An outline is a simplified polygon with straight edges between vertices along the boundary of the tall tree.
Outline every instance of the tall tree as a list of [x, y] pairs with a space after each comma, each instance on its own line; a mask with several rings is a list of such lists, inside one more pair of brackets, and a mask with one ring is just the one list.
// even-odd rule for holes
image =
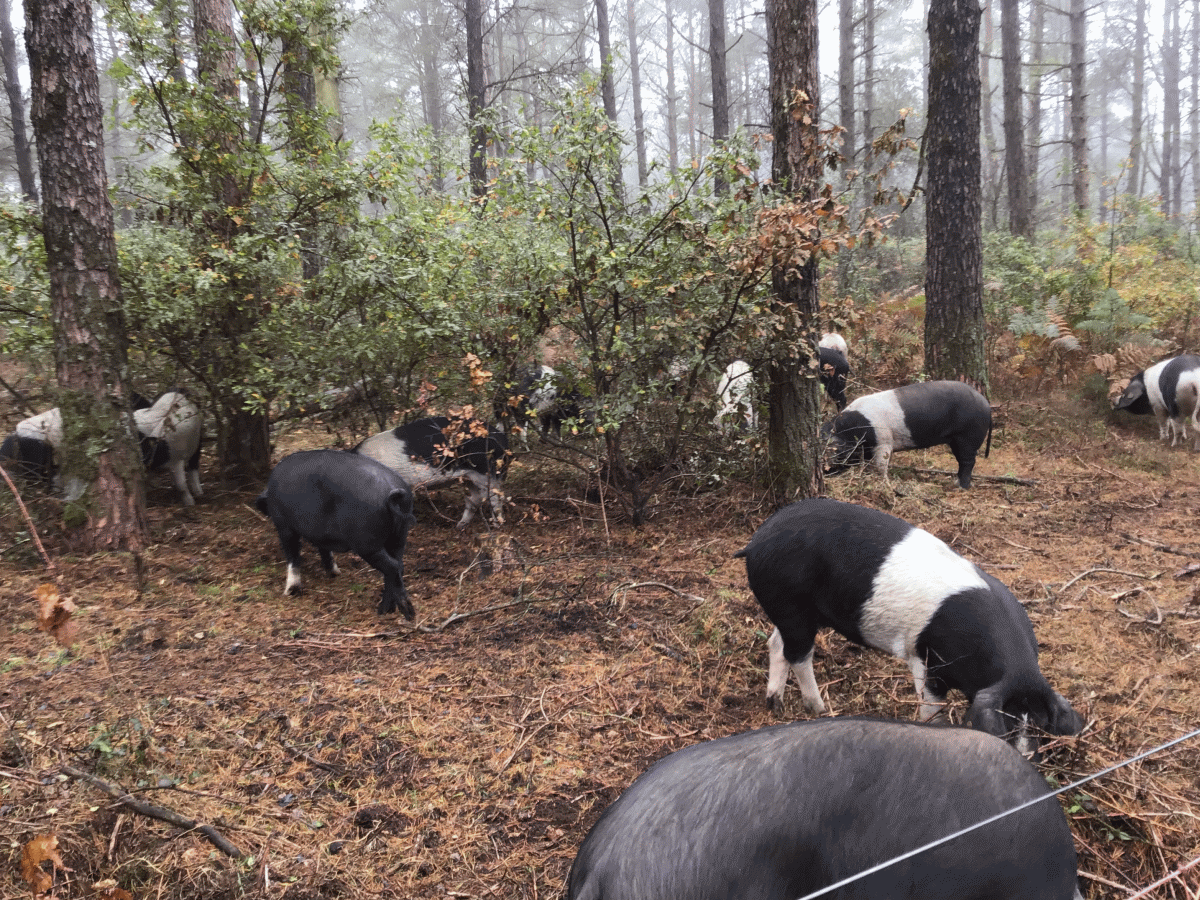
[[464, 9], [467, 52], [467, 89], [470, 157], [469, 162], [469, 180], [475, 197], [483, 197], [487, 191], [486, 167], [487, 153], [487, 128], [482, 115], [486, 107], [485, 92], [485, 69], [483, 41], [483, 23], [484, 9], [482, 0], [465, 0]]
[[0, 0], [0, 54], [3, 58], [3, 69], [5, 88], [8, 99], [13, 146], [22, 194], [27, 201], [34, 204], [39, 202], [33, 162], [33, 152], [27, 135], [25, 106], [18, 74], [19, 65], [15, 37], [12, 29], [10, 0]]
[[145, 543], [144, 472], [133, 436], [127, 396], [128, 367], [125, 322], [119, 281], [112, 209], [107, 192], [104, 156], [103, 119], [92, 34], [91, 0], [25, 0], [26, 42], [32, 89], [32, 114], [43, 192], [43, 235], [47, 253], [55, 345], [55, 364], [64, 429], [61, 462], [68, 482], [91, 484], [83, 498], [87, 513], [66, 522], [79, 546], [88, 550], [141, 550]]
[[1006, 179], [1008, 190], [1009, 229], [1012, 234], [1028, 238], [1032, 237], [1032, 219], [1029, 200], [1029, 187], [1025, 159], [1024, 118], [1021, 78], [1019, 0], [1001, 0], [1001, 42]]
[[1070, 38], [1070, 130], [1071, 168], [1074, 212], [1085, 212], [1088, 208], [1088, 181], [1086, 90], [1085, 84], [1086, 66], [1086, 15], [1085, 0], [1071, 0], [1069, 16]]
[[1200, 212], [1200, 0], [1193, 0], [1192, 15], [1192, 33], [1190, 66], [1191, 78], [1190, 129], [1191, 136], [1191, 156], [1193, 171], [1193, 212]]
[[[710, 32], [709, 51], [712, 100], [712, 139], [715, 146], [722, 144], [728, 139], [730, 132], [728, 83], [726, 61], [726, 17], [724, 0], [708, 0]], [[719, 195], [727, 194], [728, 184], [723, 175], [717, 174], [713, 190]]]
[[839, 52], [838, 61], [838, 123], [843, 130], [844, 154], [847, 160], [853, 160], [856, 153], [855, 112], [854, 102], [855, 86], [854, 0], [839, 0], [838, 11]]
[[674, 40], [675, 24], [671, 0], [665, 0], [664, 4], [666, 92], [666, 125], [668, 140], [668, 165], [671, 172], [677, 171], [679, 163], [678, 138], [678, 98], [675, 74], [675, 57]]
[[638, 31], [634, 0], [627, 0], [626, 18], [629, 47], [631, 89], [634, 118], [634, 134], [639, 186], [644, 188], [648, 182], [648, 165], [642, 97], [642, 91]]
[[1141, 187], [1141, 173], [1144, 120], [1146, 29], [1146, 0], [1136, 0], [1134, 42], [1132, 68], [1131, 129], [1129, 156], [1129, 170], [1128, 193], [1135, 197], [1140, 195]]
[[[768, 433], [771, 486], [776, 498], [786, 501], [819, 494], [821, 485], [821, 448], [817, 433], [821, 404], [819, 380], [806, 376], [814, 347], [818, 317], [818, 267], [815, 255], [796, 265], [777, 265], [772, 272], [772, 303], [793, 335], [804, 335], [812, 340], [787, 342], [768, 360]], [[765, 0], [769, 75], [769, 97], [773, 143], [772, 179], [777, 188], [794, 201], [814, 200], [822, 175], [817, 116], [819, 105], [818, 37], [818, 5], [816, 0]]]
[[1043, 135], [1042, 116], [1043, 99], [1042, 94], [1045, 54], [1045, 4], [1041, 2], [1032, 2], [1033, 12], [1030, 30], [1031, 62], [1029, 74], [1028, 157], [1027, 173], [1030, 194], [1031, 230], [1036, 230], [1036, 218], [1039, 205], [1040, 184], [1039, 180], [1040, 156]]
[[1162, 153], [1160, 175], [1161, 208], [1164, 216], [1171, 217], [1180, 213], [1181, 206], [1176, 188], [1176, 177], [1179, 170], [1180, 128], [1180, 32], [1178, 0], [1166, 0], [1164, 6], [1163, 48], [1162, 52], [1163, 124]]
[[982, 387], [987, 386], [982, 281], [979, 35], [980, 11], [978, 0], [931, 0], [928, 24], [930, 61], [926, 141], [928, 173], [926, 211], [926, 256], [925, 371], [933, 378], [965, 379]]
[[601, 67], [601, 91], [606, 114], [610, 120], [615, 123], [618, 117], [615, 89], [615, 80], [611, 45], [609, 17], [607, 0], [594, 0], [597, 24], [597, 36]]
[[862, 149], [861, 158], [865, 161], [870, 152], [873, 144], [873, 120], [875, 73], [875, 21], [876, 17], [875, 0], [864, 0], [862, 53], [863, 59], [863, 88], [861, 133]]

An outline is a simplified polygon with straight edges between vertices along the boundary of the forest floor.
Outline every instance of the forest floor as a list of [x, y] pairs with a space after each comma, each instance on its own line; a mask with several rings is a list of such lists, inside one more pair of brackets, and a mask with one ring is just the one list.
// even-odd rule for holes
[[[0, 621], [5, 643], [0, 674], [0, 898], [30, 897], [21, 859], [55, 876], [52, 896], [122, 898], [556, 898], [580, 842], [597, 817], [650, 763], [677, 748], [776, 722], [764, 705], [768, 627], [733, 556], [771, 511], [746, 485], [659, 492], [648, 525], [632, 529], [616, 508], [587, 501], [585, 479], [527, 456], [509, 474], [507, 525], [455, 532], [461, 493], [447, 489], [421, 502], [405, 554], [416, 625], [375, 614], [381, 577], [355, 557], [341, 556], [342, 576], [327, 580], [310, 550], [302, 596], [283, 597], [284, 569], [273, 528], [251, 508], [256, 491], [223, 491], [205, 470], [207, 495], [193, 510], [180, 507], [166, 476], [152, 477], [149, 512], [153, 536], [140, 579], [130, 556], [73, 556], [59, 546], [52, 498], [27, 497], [56, 565], [58, 589], [77, 606], [75, 643], [64, 649], [36, 627], [34, 592], [49, 576], [11, 499], [0, 506]], [[1062, 784], [1164, 743], [1200, 724], [1200, 540], [1200, 455], [1159, 443], [1153, 421], [1111, 415], [1060, 392], [1052, 399], [999, 401], [1001, 426], [969, 492], [954, 488], [945, 448], [896, 457], [889, 491], [871, 471], [828, 480], [829, 495], [886, 510], [930, 531], [1008, 584], [1030, 611], [1046, 677], [1088, 720], [1083, 736], [1058, 741], [1041, 763], [1047, 775]], [[1089, 898], [1121, 898], [1200, 855], [1200, 740], [1193, 739], [1062, 796], [1076, 838], [1082, 889]], [[824, 632], [817, 643], [816, 672], [832, 713], [916, 717], [917, 704], [906, 664]], [[204, 834], [151, 818], [103, 793], [104, 783], [205, 826], [245, 856], [222, 853]], [[1200, 896], [1200, 868], [1151, 894], [1181, 900]], [[328, 438], [294, 433], [281, 440], [277, 455]], [[786, 718], [805, 717], [794, 682], [787, 693]], [[56, 850], [34, 840], [52, 834]]]

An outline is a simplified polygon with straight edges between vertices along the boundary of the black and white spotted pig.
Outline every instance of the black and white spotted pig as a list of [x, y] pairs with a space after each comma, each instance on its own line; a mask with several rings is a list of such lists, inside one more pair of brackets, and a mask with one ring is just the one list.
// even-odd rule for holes
[[395, 471], [413, 488], [431, 489], [458, 481], [467, 481], [468, 495], [464, 512], [456, 526], [461, 529], [468, 525], [485, 502], [489, 500], [493, 519], [498, 525], [503, 522], [503, 496], [500, 488], [508, 455], [508, 443], [505, 434], [476, 420], [438, 416], [418, 420], [367, 438], [354, 448], [352, 452], [377, 460]]
[[818, 350], [820, 371], [819, 377], [827, 395], [834, 403], [839, 412], [846, 408], [847, 402], [845, 391], [850, 370], [847, 358], [842, 351], [832, 347], [820, 346]]
[[1077, 734], [1084, 724], [1067, 700], [1053, 690], [1039, 670], [1037, 641], [1025, 609], [1002, 583], [959, 555], [933, 535], [885, 512], [819, 497], [791, 504], [772, 515], [735, 556], [745, 558], [749, 587], [776, 628], [769, 640], [768, 703], [780, 709], [789, 671], [795, 672], [806, 707], [819, 714], [825, 708], [813, 672], [814, 639], [820, 627], [829, 626], [855, 643], [878, 649], [909, 662], [924, 719], [937, 715], [949, 689], [961, 690], [970, 702], [966, 724], [1000, 737], [1015, 731], [1025, 750], [1033, 748], [1024, 730], [1027, 725], [1055, 735]]
[[886, 481], [891, 457], [894, 451], [925, 448], [946, 444], [958, 462], [957, 480], [962, 488], [969, 488], [978, 450], [986, 442], [985, 456], [990, 455], [992, 416], [990, 403], [981, 393], [964, 383], [956, 381], [934, 381], [908, 385], [858, 398], [822, 429], [832, 451], [831, 475], [858, 463], [873, 462]]
[[796, 900], [1026, 802], [1036, 800], [1027, 808], [823, 895], [836, 900], [1071, 900], [1078, 897], [1075, 843], [1063, 811], [1039, 772], [1010, 746], [992, 736], [967, 729], [856, 718], [829, 718], [767, 727], [687, 747], [658, 760], [606, 809], [583, 841], [568, 876], [567, 900], [646, 900], [652, 898]]
[[150, 472], [167, 467], [184, 506], [193, 506], [196, 498], [203, 496], [199, 475], [200, 448], [202, 433], [202, 416], [197, 406], [182, 392], [172, 391], [163, 394], [149, 407], [134, 409], [133, 415], [138, 434], [143, 463]]
[[302, 579], [299, 571], [302, 539], [316, 546], [325, 570], [331, 577], [340, 574], [332, 553], [353, 551], [385, 577], [378, 613], [385, 614], [399, 612], [411, 621], [415, 615], [403, 581], [403, 553], [409, 531], [414, 524], [412, 491], [405, 481], [389, 468], [369, 458], [340, 450], [312, 450], [293, 453], [280, 461], [272, 472], [265, 490], [256, 498], [256, 508], [271, 519], [276, 529], [287, 564], [286, 594], [301, 591]]
[[1200, 356], [1183, 355], [1162, 361], [1135, 375], [1114, 405], [1114, 409], [1124, 409], [1132, 413], [1144, 415], [1153, 413], [1158, 421], [1161, 440], [1169, 438], [1173, 447], [1177, 439], [1185, 443], [1188, 436], [1187, 423], [1190, 417], [1196, 436], [1195, 449], [1200, 450]]
[[0, 445], [0, 459], [12, 472], [26, 478], [41, 480], [48, 486], [52, 481], [55, 470], [54, 453], [63, 440], [63, 425], [60, 409], [53, 408], [47, 411], [20, 421], [13, 431]]

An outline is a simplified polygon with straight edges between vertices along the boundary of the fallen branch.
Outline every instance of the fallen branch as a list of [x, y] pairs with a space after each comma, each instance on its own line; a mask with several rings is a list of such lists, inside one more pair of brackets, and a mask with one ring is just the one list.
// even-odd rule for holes
[[1057, 590], [1059, 594], [1064, 592], [1078, 581], [1092, 574], [1099, 573], [1110, 573], [1123, 575], [1144, 580], [1153, 580], [1158, 575], [1146, 575], [1108, 567], [1097, 567], [1086, 570], [1073, 578]]
[[1127, 541], [1144, 545], [1160, 551], [1192, 558], [1197, 557], [1197, 551], [1179, 548], [1149, 539], [1126, 533], [1120, 533], [1120, 536]]
[[657, 587], [671, 592], [692, 602], [703, 603], [707, 602], [704, 598], [684, 592], [674, 587], [664, 583], [654, 581], [629, 583], [618, 585], [609, 596], [608, 601], [609, 606], [614, 605], [617, 592], [625, 593], [629, 591], [646, 587]]
[[18, 490], [5, 469], [0, 465], [0, 473], [9, 487], [15, 499], [29, 529], [29, 533], [47, 568], [53, 576], [57, 578], [56, 567], [50, 558], [41, 541], [37, 531]]
[[[976, 472], [972, 474], [972, 480], [982, 480], [1000, 483], [1024, 486], [1037, 486], [1039, 482], [1033, 479], [1025, 479], [1007, 475], [1001, 476], [989, 475]], [[922, 474], [957, 477], [957, 472], [952, 472], [948, 470], [942, 470], [922, 468], [913, 468], [912, 471]]]
[[63, 765], [60, 770], [73, 778], [87, 782], [115, 799], [133, 812], [161, 821], [185, 830], [196, 831], [202, 835], [226, 855], [239, 860], [245, 859], [246, 855], [226, 839], [210, 825], [201, 824], [167, 808], [136, 799], [117, 784], [69, 765]]

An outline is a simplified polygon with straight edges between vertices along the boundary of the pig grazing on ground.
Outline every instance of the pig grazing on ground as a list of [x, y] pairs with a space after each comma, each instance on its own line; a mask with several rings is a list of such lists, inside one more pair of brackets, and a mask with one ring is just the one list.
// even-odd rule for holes
[[969, 488], [978, 450], [987, 441], [985, 456], [990, 454], [992, 419], [990, 402], [980, 393], [965, 383], [955, 381], [936, 381], [912, 384], [858, 398], [822, 429], [832, 452], [831, 475], [854, 464], [872, 461], [886, 481], [892, 453], [899, 450], [920, 449], [946, 444], [958, 462], [957, 480], [963, 489]]
[[415, 614], [403, 583], [403, 553], [409, 529], [414, 525], [412, 490], [397, 473], [372, 459], [340, 450], [310, 450], [291, 454], [279, 462], [272, 472], [265, 490], [256, 498], [256, 508], [274, 522], [287, 564], [286, 595], [301, 590], [300, 559], [302, 538], [317, 547], [325, 571], [332, 577], [340, 573], [331, 553], [354, 552], [385, 576], [379, 614], [399, 612], [411, 621]]
[[934, 536], [884, 512], [819, 497], [791, 504], [771, 516], [735, 556], [745, 558], [750, 589], [776, 628], [769, 640], [770, 659], [767, 698], [772, 706], [780, 709], [790, 667], [797, 677], [805, 704], [816, 714], [825, 711], [812, 667], [815, 636], [821, 627], [830, 627], [855, 643], [875, 648], [908, 661], [926, 719], [938, 714], [950, 688], [963, 691], [970, 703], [966, 723], [994, 735], [1005, 736], [1017, 729], [1017, 739], [1028, 745], [1027, 725], [1057, 735], [1077, 734], [1084, 724], [1067, 700], [1053, 690], [1039, 670], [1037, 642], [1026, 610], [1003, 584], [960, 556]]
[[199, 475], [200, 450], [202, 431], [202, 417], [199, 409], [184, 393], [177, 391], [163, 393], [150, 407], [136, 408], [133, 413], [138, 435], [143, 463], [150, 472], [167, 467], [184, 506], [193, 506], [196, 498], [203, 496]]
[[1175, 446], [1177, 439], [1186, 444], [1188, 436], [1187, 422], [1190, 418], [1196, 435], [1196, 449], [1200, 451], [1200, 356], [1184, 355], [1162, 361], [1135, 375], [1114, 405], [1115, 409], [1124, 409], [1135, 414], [1154, 414], [1158, 421], [1161, 440], [1170, 438], [1171, 446]]
[[54, 451], [63, 441], [63, 424], [60, 409], [53, 408], [45, 412], [25, 419], [18, 423], [13, 432], [0, 445], [0, 460], [13, 472], [23, 477], [44, 481], [48, 487], [55, 473]]
[[488, 498], [496, 524], [503, 524], [503, 496], [500, 489], [508, 457], [508, 442], [504, 433], [478, 420], [437, 416], [418, 420], [367, 438], [353, 449], [354, 453], [377, 460], [395, 471], [413, 488], [431, 489], [462, 480], [468, 483], [468, 496], [464, 512], [456, 526], [465, 529]]
[[796, 900], [1031, 800], [1029, 807], [892, 865], [825, 895], [836, 900], [1070, 900], [1078, 896], [1075, 846], [1064, 812], [1038, 771], [1002, 740], [966, 729], [854, 718], [838, 718], [791, 723], [738, 734], [684, 748], [656, 762], [607, 808], [585, 838], [568, 875], [567, 900], [728, 900]]

